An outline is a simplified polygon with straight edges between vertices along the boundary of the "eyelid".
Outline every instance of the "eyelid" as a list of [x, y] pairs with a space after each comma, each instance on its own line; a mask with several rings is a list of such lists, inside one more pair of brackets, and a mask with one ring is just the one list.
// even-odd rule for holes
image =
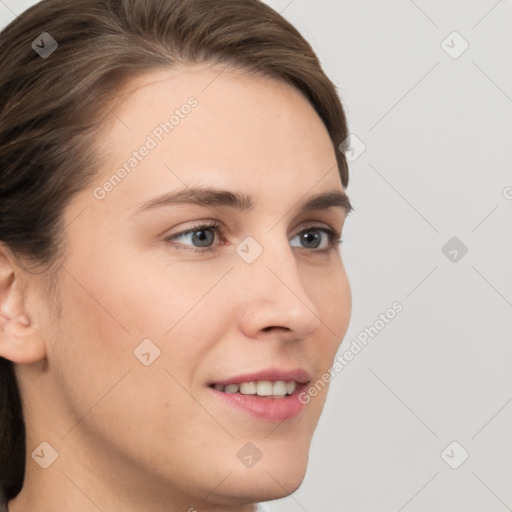
[[341, 231], [330, 225], [324, 222], [318, 221], [307, 221], [301, 224], [300, 230], [295, 232], [295, 236], [305, 230], [310, 229], [325, 229], [333, 232], [335, 236], [341, 236]]

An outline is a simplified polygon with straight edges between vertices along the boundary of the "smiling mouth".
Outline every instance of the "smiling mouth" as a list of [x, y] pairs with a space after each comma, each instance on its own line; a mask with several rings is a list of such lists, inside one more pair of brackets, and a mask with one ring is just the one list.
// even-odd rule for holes
[[240, 383], [239, 384], [231, 383], [226, 385], [218, 384], [210, 384], [210, 387], [218, 391], [229, 394], [234, 394], [251, 395], [260, 397], [283, 398], [292, 395], [297, 389], [301, 385], [294, 381], [277, 381], [259, 380]]
[[208, 386], [216, 397], [229, 407], [249, 415], [258, 420], [274, 422], [284, 422], [300, 416], [306, 406], [300, 399], [300, 395], [312, 380], [311, 373], [301, 368], [290, 370], [270, 368], [268, 369], [215, 381], [209, 381]]

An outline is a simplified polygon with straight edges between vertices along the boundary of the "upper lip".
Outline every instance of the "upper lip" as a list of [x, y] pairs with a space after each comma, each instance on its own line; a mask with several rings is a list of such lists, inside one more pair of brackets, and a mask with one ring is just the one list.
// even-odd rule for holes
[[310, 382], [311, 378], [310, 374], [304, 368], [299, 368], [287, 370], [274, 368], [267, 369], [242, 375], [235, 376], [221, 380], [217, 380], [210, 383], [210, 385], [217, 384], [225, 386], [229, 384], [237, 384], [254, 381], [286, 381], [284, 382], [294, 381], [300, 384], [306, 384]]

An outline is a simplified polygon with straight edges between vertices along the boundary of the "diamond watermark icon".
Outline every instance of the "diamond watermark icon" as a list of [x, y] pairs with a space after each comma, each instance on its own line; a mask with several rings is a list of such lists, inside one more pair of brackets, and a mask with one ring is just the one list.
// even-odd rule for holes
[[145, 366], [149, 366], [159, 357], [161, 352], [159, 348], [153, 343], [151, 339], [145, 339], [135, 348], [134, 353], [135, 357]]
[[35, 51], [44, 59], [48, 58], [58, 47], [58, 43], [51, 35], [46, 32], [42, 32], [32, 43], [32, 49]]
[[469, 48], [469, 44], [462, 36], [459, 32], [453, 30], [441, 43], [441, 47], [453, 60], [457, 59]]
[[258, 447], [251, 442], [247, 442], [237, 453], [237, 457], [246, 467], [251, 468], [262, 458], [262, 452], [258, 448]]
[[465, 255], [468, 251], [468, 247], [457, 237], [452, 237], [442, 248], [441, 250], [448, 259], [454, 263], [458, 263]]
[[248, 236], [236, 247], [236, 251], [241, 258], [248, 263], [252, 263], [263, 253], [263, 248], [252, 236]]
[[346, 139], [341, 143], [339, 144], [338, 149], [344, 154], [348, 161], [352, 162], [359, 158], [366, 149], [366, 146], [360, 138], [354, 133], [350, 133]]
[[441, 453], [441, 458], [453, 469], [457, 469], [469, 458], [469, 454], [461, 444], [456, 441], [452, 441]]
[[46, 469], [52, 465], [56, 461], [58, 457], [58, 452], [47, 442], [42, 442], [31, 454], [32, 459], [38, 464], [41, 468]]

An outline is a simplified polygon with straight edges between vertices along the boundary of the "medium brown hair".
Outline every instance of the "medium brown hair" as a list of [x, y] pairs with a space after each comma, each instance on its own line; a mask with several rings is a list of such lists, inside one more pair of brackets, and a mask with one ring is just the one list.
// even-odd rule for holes
[[[121, 92], [132, 80], [151, 71], [205, 62], [228, 66], [288, 83], [303, 94], [321, 118], [331, 138], [343, 187], [348, 185], [348, 169], [345, 155], [337, 148], [348, 136], [346, 118], [334, 84], [326, 77], [312, 48], [294, 27], [271, 8], [258, 0], [44, 0], [23, 13], [0, 33], [0, 243], [28, 262], [55, 268], [62, 253], [62, 213], [74, 195], [90, 185], [97, 172], [97, 155], [92, 151], [94, 139]], [[15, 497], [23, 486], [26, 444], [22, 408], [12, 362], [0, 357], [0, 494], [3, 487], [7, 500]], [[58, 43], [58, 48], [44, 59], [32, 45], [44, 31]]]

